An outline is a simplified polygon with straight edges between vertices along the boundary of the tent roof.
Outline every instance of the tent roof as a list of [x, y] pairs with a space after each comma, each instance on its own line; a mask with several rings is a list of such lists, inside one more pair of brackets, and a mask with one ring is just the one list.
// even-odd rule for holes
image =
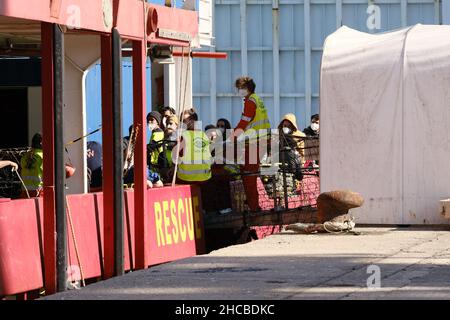
[[341, 70], [347, 72], [361, 71], [363, 69], [376, 67], [378, 65], [391, 63], [394, 61], [399, 62], [399, 60], [413, 59], [423, 67], [432, 68], [442, 66], [430, 65], [428, 64], [430, 56], [434, 61], [441, 60], [446, 66], [450, 61], [448, 57], [450, 54], [450, 25], [428, 25], [416, 24], [416, 25], [401, 29], [385, 33], [371, 34], [358, 31], [345, 26], [340, 28], [325, 40], [322, 64], [322, 72], [332, 70]]

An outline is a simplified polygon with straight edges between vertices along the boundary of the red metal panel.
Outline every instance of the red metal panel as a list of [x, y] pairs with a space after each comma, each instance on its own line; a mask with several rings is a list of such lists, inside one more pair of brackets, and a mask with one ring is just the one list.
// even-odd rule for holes
[[135, 148], [134, 163], [134, 179], [135, 186], [134, 190], [135, 212], [134, 212], [136, 224], [135, 236], [136, 268], [141, 269], [145, 268], [148, 264], [148, 259], [146, 255], [147, 250], [145, 246], [148, 233], [148, 221], [144, 218], [147, 211], [146, 182], [147, 178], [146, 135], [147, 124], [146, 121], [146, 66], [146, 44], [142, 41], [133, 41], [133, 100], [134, 104], [133, 109], [134, 124], [138, 131], [137, 139]]
[[16, 200], [0, 203], [0, 296], [5, 295], [10, 295], [28, 291], [43, 287], [43, 280], [41, 258], [41, 245], [40, 241], [41, 231], [41, 223], [43, 212], [42, 199], [27, 199], [23, 200]]
[[114, 219], [113, 202], [114, 198], [113, 179], [113, 142], [111, 138], [113, 135], [112, 120], [113, 116], [112, 109], [112, 59], [111, 36], [101, 36], [101, 62], [102, 66], [101, 70], [102, 86], [102, 123], [103, 173], [103, 192], [104, 222], [104, 278], [111, 278], [114, 274]]
[[[184, 10], [179, 10], [172, 8], [168, 7], [149, 4], [148, 6], [156, 9], [158, 16], [158, 28], [163, 29], [167, 29], [179, 32], [187, 33], [194, 37], [198, 32], [198, 16], [196, 11]], [[152, 38], [156, 38], [158, 36], [156, 34], [152, 34]]]
[[124, 192], [124, 270], [134, 270], [136, 265], [135, 237], [135, 229], [136, 231], [135, 222], [135, 195], [133, 191], [128, 191], [128, 190]]
[[[125, 1], [113, 0], [113, 8], [104, 7], [104, 3], [108, 4], [108, 1], [98, 0], [60, 0], [60, 5], [52, 0], [2, 0], [0, 7], [0, 15], [45, 22], [57, 23], [63, 25], [68, 25], [79, 24], [78, 28], [82, 29], [110, 33], [112, 28], [116, 26], [123, 38], [137, 39], [144, 39], [146, 30], [146, 25], [144, 22], [144, 3], [140, 0], [129, 0]], [[145, 4], [148, 9], [153, 8], [156, 10], [158, 17], [158, 28], [168, 29], [173, 31], [189, 33], [193, 38], [198, 31], [198, 20], [196, 11], [183, 10], [165, 7], [152, 4]], [[172, 44], [186, 46], [188, 42], [174, 40]], [[111, 10], [113, 13], [113, 18], [110, 24], [106, 18]], [[157, 38], [155, 34], [152, 34], [149, 40]], [[170, 42], [170, 38], [164, 40]]]
[[204, 234], [200, 192], [198, 187], [194, 186], [177, 186], [172, 188], [150, 189], [147, 193], [149, 200], [149, 208], [148, 212], [149, 226], [149, 247], [150, 265], [166, 262], [191, 256], [200, 253], [204, 253]]
[[45, 222], [44, 233], [45, 274], [45, 287], [47, 292], [51, 293], [56, 292], [56, 231], [55, 208], [54, 171], [54, 110], [53, 112], [54, 98], [53, 65], [53, 35], [52, 24], [46, 23], [42, 23], [41, 27], [42, 39], [42, 107], [43, 141], [43, 150], [44, 154], [43, 165], [44, 203], [44, 218]]
[[[67, 227], [68, 243], [68, 279], [79, 279], [81, 274], [85, 279], [97, 277], [101, 276], [101, 259], [102, 255], [100, 241], [101, 237], [100, 224], [102, 213], [99, 209], [98, 202], [93, 198], [98, 196], [94, 194], [83, 194], [79, 195], [73, 195], [67, 196], [67, 209], [68, 221]], [[77, 258], [77, 253], [75, 249], [74, 240], [76, 241], [79, 260]], [[70, 220], [72, 221], [73, 229], [73, 234], [70, 226]]]
[[[148, 227], [145, 247], [147, 248], [148, 266], [204, 253], [204, 233], [200, 202], [201, 198], [199, 188], [191, 186], [178, 186], [173, 188], [150, 189], [146, 192], [149, 208], [144, 217]], [[10, 295], [38, 289], [43, 286], [39, 234], [43, 224], [42, 213], [42, 198], [0, 202], [0, 295]], [[103, 199], [102, 192], [93, 194], [73, 195], [67, 196], [80, 262], [77, 258], [72, 233], [68, 224], [69, 266], [69, 278], [79, 280], [82, 272], [85, 279], [101, 277], [103, 251], [102, 244], [104, 240]], [[125, 191], [125, 270], [133, 269], [135, 253], [133, 249], [135, 236], [134, 214], [134, 191]]]

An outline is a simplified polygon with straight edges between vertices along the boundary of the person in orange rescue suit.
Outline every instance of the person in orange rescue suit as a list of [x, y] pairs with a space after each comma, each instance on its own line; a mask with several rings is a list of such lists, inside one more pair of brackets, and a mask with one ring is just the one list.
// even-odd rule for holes
[[267, 133], [270, 129], [270, 123], [267, 112], [262, 99], [255, 93], [256, 84], [252, 78], [248, 77], [240, 77], [235, 82], [235, 86], [238, 91], [239, 96], [243, 98], [244, 107], [241, 118], [230, 137], [231, 141], [235, 140], [242, 135], [249, 138], [249, 142], [245, 149], [245, 158], [244, 163], [241, 167], [242, 178], [248, 206], [251, 212], [256, 212], [260, 210], [257, 186], [257, 174], [259, 170], [260, 161], [266, 150], [264, 141], [267, 139]]

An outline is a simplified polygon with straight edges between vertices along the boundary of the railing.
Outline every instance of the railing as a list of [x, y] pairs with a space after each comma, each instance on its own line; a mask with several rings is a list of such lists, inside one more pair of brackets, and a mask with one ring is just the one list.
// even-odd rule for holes
[[[0, 198], [9, 198], [13, 199], [19, 197], [21, 193], [22, 184], [16, 173], [11, 170], [10, 166], [0, 169]], [[30, 151], [29, 147], [24, 148], [20, 148], [0, 149], [0, 160], [8, 160], [16, 163], [20, 166], [20, 160], [22, 156], [26, 153]]]
[[[316, 205], [320, 190], [319, 145], [319, 137], [302, 137], [282, 134], [272, 133], [270, 139], [278, 139], [284, 141], [279, 144], [279, 162], [273, 163], [264, 158], [261, 162], [259, 172], [235, 174], [231, 181], [222, 180], [216, 181], [214, 177], [207, 187], [201, 191], [209, 193], [204, 198], [209, 203], [205, 203], [205, 228], [217, 228], [238, 227], [239, 225], [256, 226], [261, 230], [265, 228], [273, 231], [273, 226], [296, 222], [310, 222], [315, 219]], [[246, 194], [242, 179], [246, 175], [257, 175], [257, 190], [261, 211], [250, 213], [246, 201]], [[231, 212], [220, 214], [220, 208], [214, 208], [214, 202], [222, 206], [224, 202], [219, 199], [229, 197], [231, 203]]]

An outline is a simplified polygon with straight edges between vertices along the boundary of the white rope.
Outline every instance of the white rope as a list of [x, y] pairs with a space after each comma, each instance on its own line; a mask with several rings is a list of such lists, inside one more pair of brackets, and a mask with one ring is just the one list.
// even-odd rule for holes
[[83, 270], [80, 258], [76, 239], [75, 232], [73, 225], [71, 213], [67, 196], [66, 197], [66, 206], [69, 223], [71, 231], [72, 238], [74, 245], [74, 247], [78, 264], [80, 271], [80, 278], [83, 287], [85, 287], [86, 286], [84, 277]]
[[[330, 233], [338, 234], [351, 232], [353, 228], [350, 223], [352, 221], [345, 221], [338, 226], [331, 221], [327, 221], [323, 223], [323, 227], [325, 230], [326, 231]], [[340, 229], [338, 230], [331, 230], [332, 227], [333, 229], [333, 225], [336, 228]], [[327, 229], [327, 224], [330, 227], [328, 228]]]
[[[182, 47], [182, 54], [181, 65], [180, 76], [179, 87], [178, 104], [180, 111], [178, 117], [180, 120], [180, 124], [178, 128], [177, 139], [177, 143], [174, 173], [172, 180], [172, 187], [175, 186], [176, 177], [178, 168], [179, 156], [179, 152], [182, 128], [182, 120], [181, 118], [185, 111], [186, 107], [186, 102], [185, 104], [187, 87], [187, 82], [189, 67], [189, 60], [188, 61], [188, 65], [186, 69], [185, 85], [184, 90], [183, 104], [181, 104], [182, 87], [183, 69], [183, 63], [185, 58], [184, 55], [184, 47]], [[189, 55], [188, 55], [187, 59], [189, 59]], [[189, 46], [190, 49], [190, 43]]]
[[31, 198], [28, 191], [26, 186], [23, 181], [20, 175], [17, 170], [12, 170], [15, 171], [24, 188], [28, 198], [29, 199]]

